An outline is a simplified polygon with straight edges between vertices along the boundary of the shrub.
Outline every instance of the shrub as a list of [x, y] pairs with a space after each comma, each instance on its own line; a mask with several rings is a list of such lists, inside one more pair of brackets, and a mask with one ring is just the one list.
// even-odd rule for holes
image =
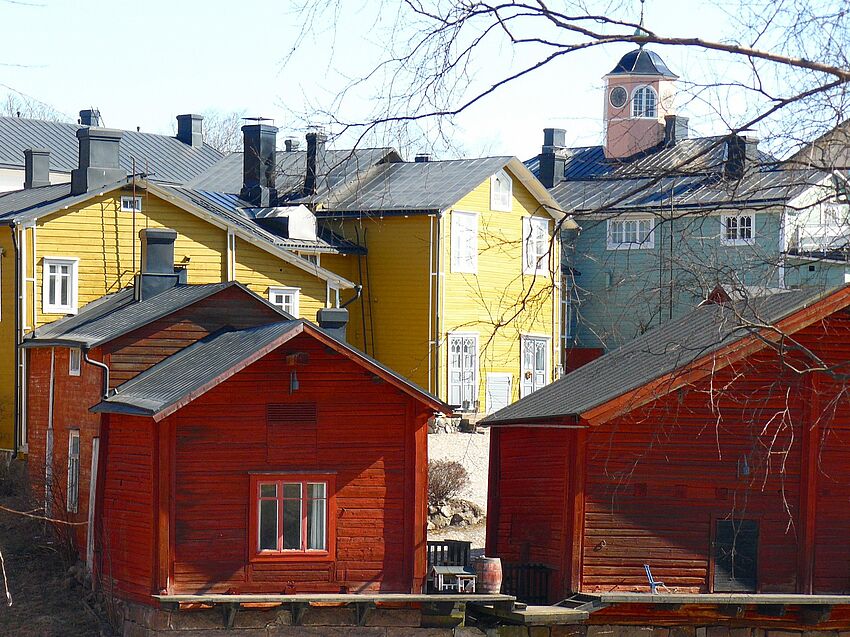
[[455, 497], [469, 485], [470, 479], [468, 472], [461, 463], [451, 460], [437, 460], [429, 462], [428, 474], [429, 484], [429, 492], [428, 496], [429, 504], [433, 506], [438, 506]]

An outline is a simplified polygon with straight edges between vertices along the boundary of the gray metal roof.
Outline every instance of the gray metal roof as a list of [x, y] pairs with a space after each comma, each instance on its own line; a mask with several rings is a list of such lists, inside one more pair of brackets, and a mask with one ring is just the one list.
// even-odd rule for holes
[[[86, 348], [96, 347], [117, 337], [130, 332], [232, 286], [240, 287], [248, 294], [256, 296], [237, 282], [220, 283], [195, 285], [180, 285], [140, 301], [135, 301], [134, 288], [130, 287], [87, 304], [75, 315], [64, 318], [40, 327], [25, 337], [24, 347], [46, 346], [52, 343], [76, 344]], [[267, 304], [264, 300], [257, 296], [260, 301]]]
[[38, 215], [40, 209], [51, 210], [62, 200], [70, 197], [71, 184], [67, 183], [0, 193], [0, 219], [15, 219], [23, 216]]
[[[321, 170], [317, 185], [317, 193], [321, 194], [351, 179], [375, 165], [382, 162], [401, 160], [392, 148], [368, 148], [352, 150], [325, 150], [325, 169]], [[224, 157], [203, 174], [190, 181], [186, 185], [197, 190], [227, 193], [240, 193], [243, 183], [243, 153], [237, 152]], [[276, 153], [276, 187], [279, 199], [283, 201], [299, 200], [302, 196], [306, 170], [306, 151], [281, 152]]]
[[483, 424], [495, 424], [577, 416], [685, 366], [701, 357], [739, 340], [755, 332], [754, 324], [772, 325], [786, 317], [817, 302], [845, 286], [826, 290], [821, 289], [792, 290], [726, 305], [708, 304], [698, 307], [681, 318], [654, 329], [572, 372], [551, 384], [485, 418]]
[[[221, 152], [208, 145], [196, 148], [182, 142], [175, 137], [127, 130], [123, 134], [120, 144], [120, 165], [128, 173], [132, 172], [134, 157], [136, 173], [146, 172], [151, 180], [167, 183], [184, 183], [211, 169], [223, 156]], [[23, 168], [24, 160], [23, 150], [30, 148], [47, 148], [50, 152], [50, 171], [69, 172], [77, 167], [79, 150], [76, 131], [83, 126], [71, 124], [15, 117], [0, 117], [0, 166]]]
[[118, 387], [116, 393], [92, 408], [96, 412], [113, 412], [155, 416], [190, 400], [269, 352], [304, 331], [320, 333], [355, 356], [354, 357], [379, 369], [389, 375], [394, 382], [409, 389], [435, 407], [449, 413], [449, 407], [430, 393], [344, 342], [338, 340], [305, 320], [289, 320], [245, 329], [220, 331], [201, 340], [173, 355]]
[[415, 210], [441, 210], [451, 206], [488, 178], [507, 165], [512, 158], [506, 156], [474, 159], [465, 159], [441, 161], [388, 163], [376, 166], [357, 184], [330, 194], [323, 212]]

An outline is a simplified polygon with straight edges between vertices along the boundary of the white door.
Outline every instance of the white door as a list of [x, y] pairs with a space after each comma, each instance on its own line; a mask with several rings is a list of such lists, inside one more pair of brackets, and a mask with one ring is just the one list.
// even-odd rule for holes
[[511, 391], [512, 375], [508, 373], [486, 373], [486, 405], [488, 413], [492, 413], [506, 407], [511, 401]]
[[522, 337], [522, 352], [521, 389], [522, 397], [526, 396], [547, 384], [548, 374], [548, 363], [549, 341], [546, 337]]
[[476, 397], [476, 375], [478, 363], [477, 348], [477, 336], [466, 334], [449, 334], [448, 339], [448, 351], [449, 361], [448, 372], [449, 382], [448, 403], [453, 406], [458, 406], [465, 410], [473, 410]]

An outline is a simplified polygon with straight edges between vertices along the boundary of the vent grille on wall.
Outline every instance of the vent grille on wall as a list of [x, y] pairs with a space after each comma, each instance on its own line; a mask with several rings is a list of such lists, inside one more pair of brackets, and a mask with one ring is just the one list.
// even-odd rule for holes
[[271, 424], [314, 425], [317, 423], [317, 409], [315, 403], [290, 403], [288, 404], [271, 404], [267, 405], [267, 422]]

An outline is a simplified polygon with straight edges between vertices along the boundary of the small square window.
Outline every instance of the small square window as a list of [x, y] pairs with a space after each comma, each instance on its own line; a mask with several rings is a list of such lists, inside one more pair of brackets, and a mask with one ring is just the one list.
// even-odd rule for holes
[[44, 257], [43, 261], [42, 284], [42, 311], [46, 314], [73, 314], [77, 312], [78, 264], [78, 259], [74, 258], [54, 257]]
[[69, 355], [69, 375], [74, 376], [80, 376], [81, 364], [81, 349], [71, 348]]
[[121, 212], [141, 212], [142, 208], [142, 197], [122, 196], [121, 199]]
[[280, 308], [285, 312], [296, 318], [299, 316], [299, 304], [300, 288], [273, 287], [269, 289], [269, 301], [274, 305]]
[[745, 245], [753, 242], [754, 234], [754, 215], [750, 214], [743, 215], [721, 215], [721, 243], [725, 245]]

